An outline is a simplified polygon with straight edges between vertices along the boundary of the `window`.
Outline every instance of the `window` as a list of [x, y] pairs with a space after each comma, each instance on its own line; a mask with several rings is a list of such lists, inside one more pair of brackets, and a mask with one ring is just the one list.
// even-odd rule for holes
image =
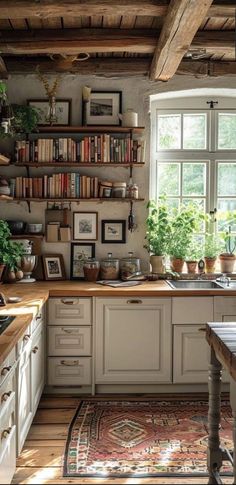
[[[189, 98], [188, 105], [193, 104], [194, 109], [162, 109], [164, 102], [152, 102], [152, 122], [153, 130], [152, 137], [153, 155], [151, 171], [151, 197], [157, 198], [165, 193], [167, 197], [168, 204], [172, 207], [178, 207], [180, 203], [196, 202], [206, 212], [217, 210], [221, 215], [227, 211], [236, 211], [236, 109], [228, 109], [230, 102], [226, 103], [227, 109], [213, 110], [207, 108], [206, 100], [193, 99]], [[222, 218], [217, 230], [222, 230]], [[178, 105], [175, 99], [172, 105]], [[235, 99], [231, 105], [236, 106]], [[194, 108], [199, 105], [199, 109]]]

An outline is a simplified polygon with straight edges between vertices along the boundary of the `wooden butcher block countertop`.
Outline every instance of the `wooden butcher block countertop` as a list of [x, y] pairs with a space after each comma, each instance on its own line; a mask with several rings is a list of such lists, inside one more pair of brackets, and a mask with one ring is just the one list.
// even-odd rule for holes
[[201, 290], [172, 289], [165, 281], [145, 282], [137, 286], [132, 287], [114, 288], [93, 283], [78, 281], [59, 281], [55, 282], [38, 282], [30, 284], [25, 283], [7, 284], [0, 286], [0, 290], [6, 297], [17, 296], [23, 299], [21, 302], [16, 304], [8, 304], [4, 307], [0, 307], [0, 315], [13, 315], [17, 317], [14, 320], [0, 337], [0, 365], [14, 346], [24, 333], [27, 327], [33, 318], [42, 307], [49, 297], [90, 297], [94, 296], [99, 297], [162, 297], [183, 296], [187, 297], [194, 296], [214, 296], [218, 295], [231, 296], [236, 296], [236, 290], [213, 289]]

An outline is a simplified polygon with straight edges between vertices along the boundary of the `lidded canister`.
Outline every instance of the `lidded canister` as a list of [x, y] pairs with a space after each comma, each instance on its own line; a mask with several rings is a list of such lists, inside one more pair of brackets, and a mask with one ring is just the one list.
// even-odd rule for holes
[[128, 257], [124, 258], [121, 259], [121, 278], [124, 279], [128, 278], [136, 274], [141, 272], [141, 266], [140, 259], [134, 256], [132, 252], [128, 252]]
[[108, 280], [114, 280], [119, 279], [119, 259], [118, 259], [112, 257], [112, 253], [108, 253], [107, 257], [102, 260], [100, 264], [100, 275], [101, 279]]

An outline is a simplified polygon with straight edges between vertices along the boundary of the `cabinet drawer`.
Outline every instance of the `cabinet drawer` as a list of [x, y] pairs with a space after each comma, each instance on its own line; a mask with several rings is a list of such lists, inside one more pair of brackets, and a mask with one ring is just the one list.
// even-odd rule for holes
[[68, 327], [70, 326], [62, 327], [55, 327], [48, 327], [48, 352], [49, 356], [80, 356], [91, 355], [91, 327]]
[[49, 299], [48, 306], [48, 324], [51, 325], [91, 325], [91, 298], [72, 298], [66, 297], [64, 298], [55, 298]]
[[2, 446], [5, 442], [5, 440], [10, 431], [15, 424], [15, 393], [12, 393], [10, 397], [9, 396], [8, 406], [3, 410], [5, 411], [1, 414], [0, 425], [0, 438], [1, 442], [0, 449], [0, 451]]
[[14, 347], [8, 356], [0, 367], [0, 385], [2, 384], [9, 375], [14, 364], [16, 360], [16, 352]]
[[10, 398], [12, 398], [13, 394], [15, 397], [15, 370], [11, 372], [10, 372], [9, 376], [5, 379], [4, 383], [1, 385], [0, 390], [0, 418], [1, 420], [1, 416], [5, 411], [7, 409], [10, 402]]
[[[214, 300], [214, 319], [218, 319], [219, 318], [219, 314], [226, 315], [236, 315], [236, 298], [234, 297], [226, 297], [222, 296], [224, 297], [215, 297]], [[221, 320], [222, 319], [218, 320], [221, 321]]]
[[198, 324], [205, 323], [213, 321], [213, 298], [209, 297], [180, 297], [176, 298], [173, 298], [172, 305], [172, 324]]
[[55, 386], [70, 386], [91, 385], [91, 358], [87, 357], [77, 358], [76, 357], [72, 358], [64, 357], [66, 358], [48, 358], [48, 385]]
[[38, 325], [43, 324], [44, 319], [43, 310], [41, 310], [36, 316], [33, 320], [31, 324], [32, 332], [32, 333], [37, 329]]
[[0, 484], [3, 485], [10, 484], [14, 475], [16, 467], [16, 427], [14, 424], [7, 434], [1, 441], [0, 454]]

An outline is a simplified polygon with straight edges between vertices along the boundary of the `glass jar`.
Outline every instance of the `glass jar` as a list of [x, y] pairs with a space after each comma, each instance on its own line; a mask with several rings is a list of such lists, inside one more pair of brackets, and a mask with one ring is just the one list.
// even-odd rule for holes
[[100, 265], [99, 261], [96, 261], [96, 260], [92, 258], [88, 258], [84, 263], [83, 266], [84, 276], [86, 281], [95, 282], [98, 278], [99, 273]]
[[112, 253], [108, 253], [108, 254], [107, 258], [103, 259], [101, 262], [100, 276], [102, 280], [114, 280], [119, 279], [119, 259], [116, 259], [112, 257]]
[[127, 258], [122, 258], [121, 261], [121, 277], [122, 279], [126, 279], [138, 273], [141, 273], [140, 266], [140, 259], [133, 256], [133, 252], [129, 252]]
[[[100, 181], [99, 188], [99, 197], [101, 198], [105, 197], [109, 197], [111, 196], [112, 186], [113, 186], [112, 182], [106, 181]], [[106, 194], [108, 193], [107, 190], [108, 188], [109, 192], [110, 195], [105, 195], [105, 191], [106, 189]]]
[[114, 182], [113, 185], [112, 196], [115, 198], [125, 198], [126, 196], [126, 182]]

